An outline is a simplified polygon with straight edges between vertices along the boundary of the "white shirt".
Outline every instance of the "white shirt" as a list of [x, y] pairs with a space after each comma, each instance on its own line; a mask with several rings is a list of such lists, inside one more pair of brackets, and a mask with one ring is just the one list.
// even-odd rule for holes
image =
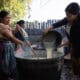
[[21, 28], [23, 36], [25, 37], [23, 38], [29, 37], [27, 32], [22, 28]]

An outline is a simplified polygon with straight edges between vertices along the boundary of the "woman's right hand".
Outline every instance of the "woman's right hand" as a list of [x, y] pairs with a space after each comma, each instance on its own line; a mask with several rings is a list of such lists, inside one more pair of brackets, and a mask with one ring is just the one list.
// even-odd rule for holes
[[57, 47], [60, 48], [65, 46], [65, 44], [61, 44]]
[[49, 29], [48, 27], [47, 29], [43, 30], [43, 34], [44, 34], [48, 33]]

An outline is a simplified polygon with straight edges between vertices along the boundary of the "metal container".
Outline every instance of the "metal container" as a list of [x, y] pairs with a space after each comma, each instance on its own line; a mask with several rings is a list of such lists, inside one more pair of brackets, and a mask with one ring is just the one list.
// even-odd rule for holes
[[57, 52], [52, 55], [54, 57], [50, 58], [47, 58], [46, 53], [46, 51], [44, 50], [36, 50], [37, 54], [36, 58], [35, 56], [31, 56], [31, 57], [27, 55], [26, 56], [27, 52], [25, 53], [21, 53], [21, 51], [15, 54], [17, 64], [17, 68], [19, 75], [19, 80], [59, 80], [60, 79], [61, 69], [63, 62], [63, 53], [59, 52]]
[[[50, 43], [57, 48], [61, 43], [62, 39], [62, 37], [60, 33], [54, 30], [50, 31], [46, 34], [42, 36], [42, 41], [44, 46], [45, 41], [46, 42]], [[48, 44], [48, 46], [49, 46], [49, 45]], [[50, 46], [51, 46], [51, 45], [50, 44]], [[46, 47], [47, 47], [47, 46], [46, 45]]]

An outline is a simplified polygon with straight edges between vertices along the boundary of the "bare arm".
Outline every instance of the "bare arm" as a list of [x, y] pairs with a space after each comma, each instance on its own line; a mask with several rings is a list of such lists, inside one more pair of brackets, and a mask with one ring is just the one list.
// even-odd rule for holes
[[70, 45], [72, 44], [68, 41], [60, 45], [58, 46], [61, 47], [62, 47], [66, 45]]
[[67, 18], [63, 18], [63, 19], [55, 23], [54, 23], [42, 32], [45, 34], [52, 29], [60, 27], [63, 25], [66, 25], [68, 23]]
[[18, 44], [22, 45], [24, 43], [15, 37], [14, 36], [12, 33], [12, 31], [8, 29], [4, 29], [3, 31], [2, 29], [2, 34], [10, 40], [15, 43]]

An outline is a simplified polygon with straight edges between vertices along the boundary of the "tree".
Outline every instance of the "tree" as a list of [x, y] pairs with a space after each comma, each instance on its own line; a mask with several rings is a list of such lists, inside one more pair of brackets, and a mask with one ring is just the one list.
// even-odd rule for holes
[[26, 10], [27, 12], [26, 7], [26, 5], [31, 3], [32, 0], [0, 0], [0, 10], [4, 10], [2, 9], [9, 11], [11, 16], [11, 21], [13, 22], [22, 18], [26, 15]]

